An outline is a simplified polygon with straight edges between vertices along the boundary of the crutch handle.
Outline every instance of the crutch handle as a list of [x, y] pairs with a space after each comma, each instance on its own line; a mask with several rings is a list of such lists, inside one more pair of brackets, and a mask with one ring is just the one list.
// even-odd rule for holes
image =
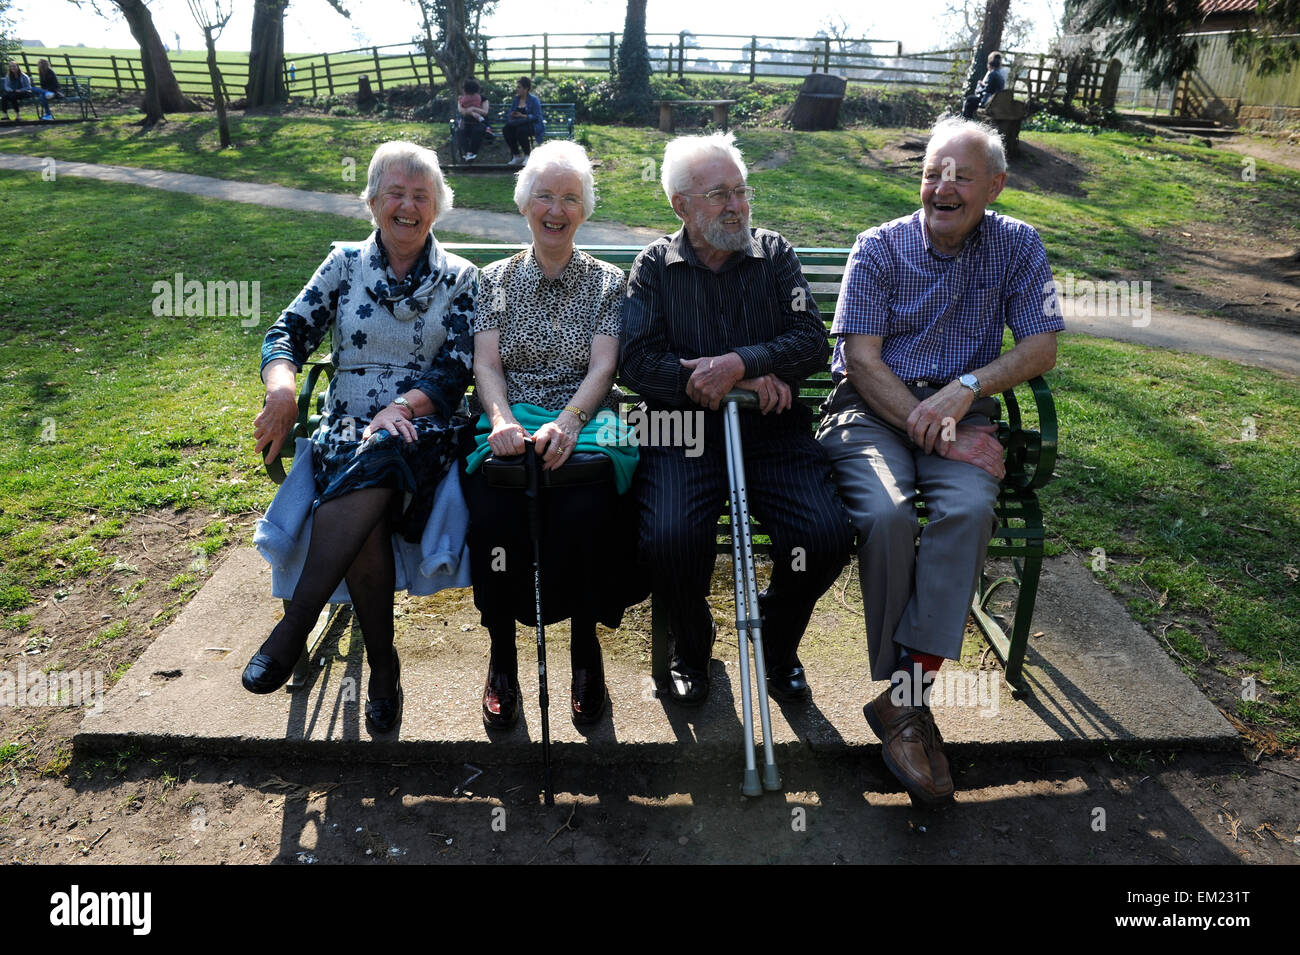
[[734, 403], [739, 408], [760, 408], [760, 403], [758, 393], [746, 389], [734, 388], [722, 398], [723, 403]]

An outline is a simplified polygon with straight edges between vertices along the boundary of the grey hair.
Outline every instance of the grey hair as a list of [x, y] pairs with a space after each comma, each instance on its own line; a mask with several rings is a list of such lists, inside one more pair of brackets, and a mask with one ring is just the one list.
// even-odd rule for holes
[[1002, 137], [996, 128], [988, 124], [965, 119], [959, 116], [947, 116], [939, 120], [932, 128], [925, 155], [927, 163], [938, 147], [951, 140], [962, 136], [971, 135], [979, 137], [984, 143], [987, 167], [992, 176], [1007, 172], [1006, 155]]
[[571, 172], [577, 175], [581, 181], [584, 221], [593, 213], [596, 201], [593, 167], [583, 147], [572, 141], [554, 139], [546, 142], [531, 151], [527, 164], [518, 172], [514, 194], [514, 201], [521, 214], [525, 213], [532, 194], [533, 185], [539, 177], [545, 173], [557, 170]]
[[730, 159], [739, 169], [742, 180], [747, 181], [747, 169], [740, 151], [734, 144], [735, 137], [732, 132], [674, 138], [665, 147], [661, 173], [661, 184], [670, 203], [674, 195], [685, 193], [691, 186], [692, 169], [699, 162], [714, 158]]
[[[366, 187], [360, 195], [369, 212], [370, 201], [380, 193], [384, 178], [391, 170], [426, 178], [432, 184], [435, 207], [435, 220], [453, 208], [454, 193], [446, 183], [436, 153], [431, 149], [406, 141], [391, 141], [381, 144], [376, 150], [369, 164]], [[378, 227], [372, 212], [370, 219], [372, 227]]]

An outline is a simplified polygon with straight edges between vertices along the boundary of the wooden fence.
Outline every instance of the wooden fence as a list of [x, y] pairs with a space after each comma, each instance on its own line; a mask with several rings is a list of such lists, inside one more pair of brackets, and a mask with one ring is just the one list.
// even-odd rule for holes
[[[699, 35], [684, 31], [674, 34], [651, 34], [647, 37], [653, 73], [675, 76], [729, 76], [754, 81], [760, 78], [801, 78], [809, 72], [836, 72], [856, 82], [923, 88], [950, 89], [964, 77], [962, 50], [904, 54], [899, 41], [746, 35]], [[292, 96], [317, 96], [356, 92], [360, 75], [369, 76], [373, 88], [438, 85], [442, 80], [441, 72], [419, 43], [367, 47], [338, 52], [285, 57], [285, 83]], [[484, 37], [479, 49], [478, 75], [487, 79], [527, 74], [542, 77], [564, 74], [613, 75], [621, 34], [613, 33], [530, 34]], [[48, 57], [56, 71], [90, 78], [96, 88], [132, 92], [142, 91], [144, 82], [139, 56], [27, 50], [15, 54], [29, 75], [35, 75], [36, 59]], [[203, 53], [174, 55], [169, 56], [181, 90], [189, 94], [211, 95], [211, 85]], [[247, 57], [218, 52], [218, 64], [228, 99], [242, 96], [248, 77]]]

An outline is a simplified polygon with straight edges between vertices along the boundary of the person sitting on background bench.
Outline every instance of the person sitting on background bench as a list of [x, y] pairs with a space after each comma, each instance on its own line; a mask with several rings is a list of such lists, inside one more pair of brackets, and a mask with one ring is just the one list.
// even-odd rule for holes
[[966, 98], [962, 116], [967, 119], [974, 119], [977, 109], [986, 107], [995, 94], [1006, 88], [1006, 72], [1002, 67], [1002, 57], [1000, 53], [994, 52], [989, 54], [987, 62], [988, 69], [985, 75], [977, 85], [974, 94]]
[[524, 75], [518, 81], [514, 98], [506, 119], [503, 134], [512, 157], [508, 164], [514, 166], [526, 164], [528, 156], [534, 144], [540, 145], [545, 137], [545, 127], [539, 98], [531, 92], [532, 79]]
[[796, 400], [800, 381], [824, 367], [828, 349], [825, 328], [792, 246], [777, 232], [749, 228], [750, 198], [743, 158], [730, 133], [676, 138], [665, 147], [661, 184], [683, 228], [646, 246], [632, 266], [623, 316], [622, 377], [644, 400], [650, 415], [694, 415], [703, 439], [694, 447], [643, 444], [634, 489], [640, 508], [639, 562], [666, 608], [675, 656], [670, 668], [669, 699], [694, 706], [706, 700], [714, 629], [707, 599], [716, 556], [715, 523], [729, 493], [721, 400], [733, 387], [757, 392], [762, 410], [739, 412], [750, 508], [771, 538], [773, 569], [770, 586], [759, 596], [770, 693], [784, 702], [805, 699], [809, 690], [797, 651], [815, 603], [847, 562], [853, 529], [834, 491], [826, 454], [811, 438], [811, 412]]
[[46, 94], [46, 112], [48, 113], [48, 102], [52, 99], [63, 99], [64, 95], [62, 91], [60, 80], [53, 70], [48, 60], [41, 58], [38, 62], [38, 72], [39, 86]]
[[[999, 408], [994, 396], [1052, 368], [1056, 359], [1056, 333], [1063, 329], [1044, 245], [1034, 228], [986, 209], [1006, 184], [1003, 142], [992, 127], [953, 117], [934, 126], [923, 165], [920, 211], [859, 234], [847, 263], [831, 333], [838, 336], [831, 367], [836, 386], [827, 400], [817, 437], [832, 459], [838, 490], [858, 529], [861, 586], [873, 681], [891, 679], [891, 685], [863, 709], [892, 772], [920, 801], [937, 802], [952, 796], [953, 783], [924, 690], [944, 659], [960, 658], [965, 623], [995, 521], [994, 507], [1004, 469], [1002, 448], [994, 435]], [[1004, 324], [1012, 330], [1016, 346], [1000, 356]], [[928, 505], [929, 523], [918, 529], [917, 496]]]
[[8, 111], [12, 105], [16, 119], [20, 119], [20, 105], [23, 100], [34, 97], [43, 108], [43, 119], [52, 119], [46, 100], [44, 91], [33, 87], [29, 77], [21, 71], [16, 61], [11, 60], [4, 78], [0, 95], [0, 105], [3, 109], [3, 118], [9, 120]]
[[465, 93], [459, 97], [457, 106], [459, 118], [457, 129], [458, 145], [464, 160], [469, 161], [476, 159], [487, 128], [487, 120], [490, 104], [481, 96], [479, 83], [472, 78], [466, 80], [463, 87]]

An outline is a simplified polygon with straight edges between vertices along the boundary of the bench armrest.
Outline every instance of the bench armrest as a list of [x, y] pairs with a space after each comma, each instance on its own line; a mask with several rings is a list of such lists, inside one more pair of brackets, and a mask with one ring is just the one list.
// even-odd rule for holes
[[310, 437], [312, 430], [313, 405], [312, 400], [318, 385], [320, 376], [324, 374], [327, 382], [333, 378], [334, 369], [331, 361], [308, 363], [307, 373], [298, 395], [298, 419], [294, 427], [282, 446], [279, 455], [273, 459], [264, 458], [264, 467], [268, 475], [275, 484], [283, 484], [286, 474], [283, 462], [284, 457], [292, 457], [295, 443], [298, 438]]
[[1006, 449], [1006, 461], [1007, 473], [1003, 483], [1023, 492], [1043, 487], [1052, 480], [1057, 450], [1058, 428], [1054, 399], [1046, 381], [1040, 376], [1025, 382], [1033, 394], [1037, 410], [1039, 430], [1027, 429], [1022, 422], [1019, 404], [1014, 391], [1010, 389], [1002, 393], [1006, 408], [1007, 420], [1004, 433], [999, 435]]

